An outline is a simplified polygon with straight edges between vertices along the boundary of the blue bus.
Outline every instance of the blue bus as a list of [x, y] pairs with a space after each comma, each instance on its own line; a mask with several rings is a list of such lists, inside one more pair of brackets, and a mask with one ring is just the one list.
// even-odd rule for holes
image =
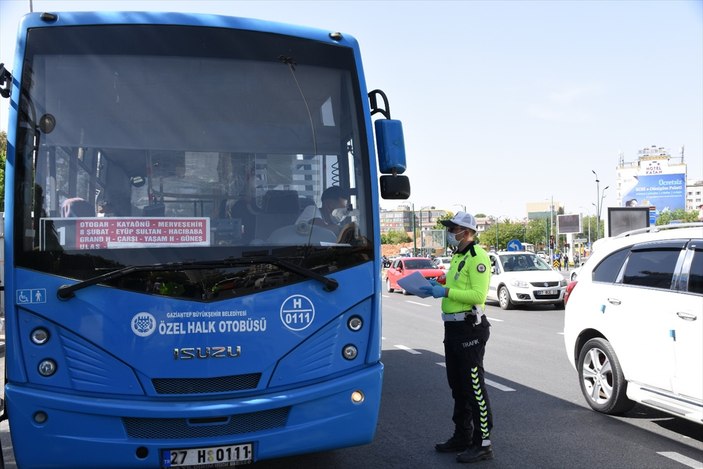
[[[5, 292], [6, 354], [3, 417], [8, 419], [16, 462], [20, 468], [186, 468], [218, 467], [369, 443], [375, 434], [382, 386], [380, 289], [379, 198], [401, 199], [409, 197], [401, 123], [391, 118], [387, 97], [379, 90], [367, 91], [357, 42], [347, 34], [238, 18], [189, 13], [29, 13], [20, 23], [13, 71], [0, 66], [0, 93], [10, 98], [5, 201]], [[303, 213], [324, 213], [324, 194], [331, 186], [342, 201], [323, 226]]]

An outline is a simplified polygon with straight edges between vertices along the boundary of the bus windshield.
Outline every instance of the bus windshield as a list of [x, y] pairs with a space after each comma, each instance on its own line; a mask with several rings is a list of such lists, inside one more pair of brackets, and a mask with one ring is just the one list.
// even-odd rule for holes
[[[19, 113], [16, 172], [20, 180], [15, 191], [15, 257], [18, 266], [84, 280], [131, 266], [208, 261], [251, 256], [278, 256], [323, 274], [369, 260], [373, 255], [368, 146], [353, 53], [326, 44], [269, 33], [216, 28], [161, 25], [106, 25], [30, 29], [27, 38]], [[254, 264], [185, 272], [174, 269], [141, 269], [105, 282], [121, 288], [203, 299], [206, 292], [235, 278], [267, 278], [268, 287], [305, 278], [278, 266]], [[319, 210], [324, 190], [338, 185], [346, 200], [338, 218], [345, 222], [328, 229], [300, 217], [312, 205]], [[232, 288], [240, 294], [250, 292], [254, 282], [246, 289]]]

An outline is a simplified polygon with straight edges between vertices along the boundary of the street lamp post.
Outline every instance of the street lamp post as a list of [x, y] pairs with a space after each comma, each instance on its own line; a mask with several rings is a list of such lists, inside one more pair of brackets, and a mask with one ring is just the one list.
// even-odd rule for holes
[[411, 203], [411, 208], [412, 212], [411, 215], [412, 219], [411, 220], [413, 236], [413, 256], [415, 256], [417, 251], [416, 234], [415, 212], [414, 207], [414, 203]]
[[597, 185], [597, 196], [595, 205], [596, 209], [596, 225], [595, 240], [598, 240], [600, 232], [600, 224], [601, 214], [603, 206], [603, 201], [605, 197], [605, 192], [610, 186], [605, 186], [601, 192], [599, 184], [600, 182], [597, 174], [593, 169], [592, 172], [596, 178], [595, 180]]
[[599, 219], [603, 208], [603, 203], [605, 196], [605, 191], [610, 187], [608, 186], [607, 186], [603, 188], [601, 192], [600, 204], [599, 217]]
[[419, 211], [419, 234], [421, 238], [421, 251], [424, 255], [424, 251], [425, 245], [423, 233], [423, 216], [422, 214], [423, 212], [421, 208]]
[[552, 242], [552, 238], [554, 235], [554, 213], [553, 196], [551, 196], [550, 207], [550, 217], [549, 222], [550, 226], [549, 235], [550, 233], [549, 240], [549, 250], [550, 262], [553, 262], [554, 258], [554, 250], [556, 242], [556, 236], [553, 244]]
[[588, 244], [589, 250], [590, 252], [591, 242], [591, 227], [590, 216], [588, 219]]
[[595, 181], [597, 186], [596, 203], [596, 232], [595, 239], [598, 239], [600, 219], [600, 204], [599, 206], [600, 198], [600, 188], [599, 184], [600, 182], [597, 174], [593, 169], [592, 172], [595, 176]]

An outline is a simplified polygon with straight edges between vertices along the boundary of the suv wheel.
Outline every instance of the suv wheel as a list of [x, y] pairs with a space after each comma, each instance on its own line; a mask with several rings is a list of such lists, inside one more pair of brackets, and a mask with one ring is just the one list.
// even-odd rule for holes
[[608, 414], [619, 414], [631, 409], [635, 403], [628, 399], [626, 394], [627, 384], [617, 357], [612, 347], [608, 341], [601, 338], [595, 338], [588, 341], [581, 349], [578, 359], [578, 368], [581, 390], [590, 407], [596, 411]]
[[387, 292], [392, 293], [394, 292], [394, 290], [391, 286], [391, 283], [389, 278], [387, 278], [386, 281], [386, 288]]
[[510, 294], [506, 286], [501, 286], [498, 292], [498, 296], [500, 307], [505, 310], [512, 309], [513, 305], [510, 298]]

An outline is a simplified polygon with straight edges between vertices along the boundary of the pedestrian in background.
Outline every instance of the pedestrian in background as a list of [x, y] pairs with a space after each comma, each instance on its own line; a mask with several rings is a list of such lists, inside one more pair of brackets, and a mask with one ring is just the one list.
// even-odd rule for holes
[[490, 277], [490, 259], [476, 238], [477, 228], [474, 216], [460, 211], [450, 220], [443, 220], [442, 224], [447, 227], [447, 243], [456, 248], [447, 274], [445, 286], [434, 281], [432, 286], [421, 287], [423, 292], [436, 298], [442, 298], [441, 308], [444, 325], [444, 346], [447, 377], [454, 401], [453, 415], [454, 433], [447, 441], [434, 445], [437, 452], [462, 452], [457, 455], [457, 462], [470, 463], [494, 458], [490, 437], [493, 421], [485, 382], [483, 362], [486, 344], [490, 335], [490, 325], [484, 313]]
[[569, 258], [568, 253], [565, 252], [562, 256], [562, 261], [563, 265], [567, 271], [569, 268]]

